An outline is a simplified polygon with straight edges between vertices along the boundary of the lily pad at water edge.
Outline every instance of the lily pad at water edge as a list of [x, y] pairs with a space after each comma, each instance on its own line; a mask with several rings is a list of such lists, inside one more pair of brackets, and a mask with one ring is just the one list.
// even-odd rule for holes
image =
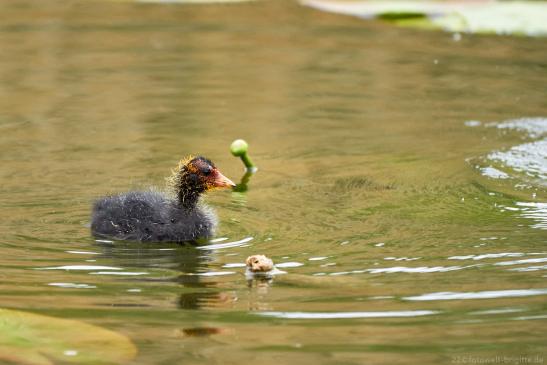
[[423, 28], [435, 28], [453, 32], [487, 33], [535, 36], [547, 36], [547, 2], [541, 1], [494, 1], [488, 0], [478, 1], [354, 1], [320, 0], [300, 0], [303, 5], [325, 11], [355, 16], [366, 19], [375, 18], [391, 21], [399, 25]]
[[137, 352], [135, 345], [126, 337], [110, 330], [76, 320], [63, 319], [14, 310], [0, 309], [0, 362], [30, 365], [48, 365], [57, 363], [84, 364], [122, 364], [134, 358]]

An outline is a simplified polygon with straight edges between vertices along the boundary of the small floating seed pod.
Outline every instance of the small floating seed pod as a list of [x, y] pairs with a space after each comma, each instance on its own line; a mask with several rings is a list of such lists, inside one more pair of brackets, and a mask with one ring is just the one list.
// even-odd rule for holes
[[270, 271], [274, 269], [274, 265], [272, 260], [264, 255], [251, 255], [246, 260], [247, 269], [254, 273], [265, 272]]

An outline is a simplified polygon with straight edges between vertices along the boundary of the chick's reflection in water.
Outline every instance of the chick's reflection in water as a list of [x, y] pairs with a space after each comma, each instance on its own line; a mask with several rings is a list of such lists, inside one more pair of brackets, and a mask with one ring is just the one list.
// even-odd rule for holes
[[[110, 243], [98, 242], [101, 247], [103, 254], [96, 257], [108, 260], [110, 265], [133, 271], [145, 272], [150, 275], [132, 277], [131, 280], [137, 280], [144, 283], [178, 283], [182, 288], [182, 293], [174, 304], [183, 309], [197, 309], [228, 306], [237, 299], [232, 292], [222, 292], [222, 284], [212, 276], [207, 275], [211, 270], [209, 263], [214, 259], [208, 250], [203, 250], [194, 244], [149, 244], [141, 243], [137, 245], [130, 243], [122, 242]], [[153, 275], [158, 272], [162, 275]]]

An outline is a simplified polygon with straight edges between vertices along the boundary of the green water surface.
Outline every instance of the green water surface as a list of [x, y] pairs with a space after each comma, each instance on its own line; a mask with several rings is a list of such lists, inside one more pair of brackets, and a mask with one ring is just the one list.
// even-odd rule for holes
[[[450, 34], [395, 28], [390, 25], [324, 13], [287, 1], [197, 5], [85, 1], [26, 0], [0, 3], [0, 307], [89, 323], [125, 335], [139, 350], [131, 364], [461, 364], [506, 357], [513, 360], [546, 361], [546, 328], [547, 196], [544, 182], [521, 172], [506, 180], [482, 175], [480, 168], [489, 164], [485, 156], [534, 139], [521, 132], [484, 126], [521, 117], [547, 117], [547, 44], [544, 38], [466, 35], [456, 39]], [[164, 180], [181, 157], [200, 153], [212, 159], [226, 176], [237, 182], [243, 174], [243, 165], [227, 149], [235, 138], [246, 138], [259, 172], [250, 179], [248, 192], [217, 191], [206, 198], [221, 220], [216, 239], [199, 246], [166, 244], [152, 245], [95, 241], [88, 231], [92, 200], [104, 194], [166, 186]], [[251, 253], [270, 256], [284, 273], [269, 280], [247, 280], [242, 263]], [[9, 348], [0, 346], [0, 361], [14, 361]], [[66, 363], [78, 363], [78, 356], [68, 352]]]

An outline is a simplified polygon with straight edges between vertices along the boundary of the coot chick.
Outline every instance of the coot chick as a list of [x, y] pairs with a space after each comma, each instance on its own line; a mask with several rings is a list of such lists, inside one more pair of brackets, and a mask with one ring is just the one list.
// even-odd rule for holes
[[113, 196], [104, 197], [95, 202], [92, 214], [91, 232], [96, 237], [120, 240], [147, 241], [156, 242], [160, 241], [177, 242], [191, 241], [201, 238], [208, 238], [212, 236], [217, 222], [214, 212], [199, 201], [201, 194], [212, 189], [236, 186], [233, 182], [222, 174], [211, 161], [202, 156], [186, 158], [180, 162], [178, 168], [173, 170], [173, 175], [169, 178], [175, 197], [171, 197], [167, 194], [153, 191], [140, 192], [135, 191]]

